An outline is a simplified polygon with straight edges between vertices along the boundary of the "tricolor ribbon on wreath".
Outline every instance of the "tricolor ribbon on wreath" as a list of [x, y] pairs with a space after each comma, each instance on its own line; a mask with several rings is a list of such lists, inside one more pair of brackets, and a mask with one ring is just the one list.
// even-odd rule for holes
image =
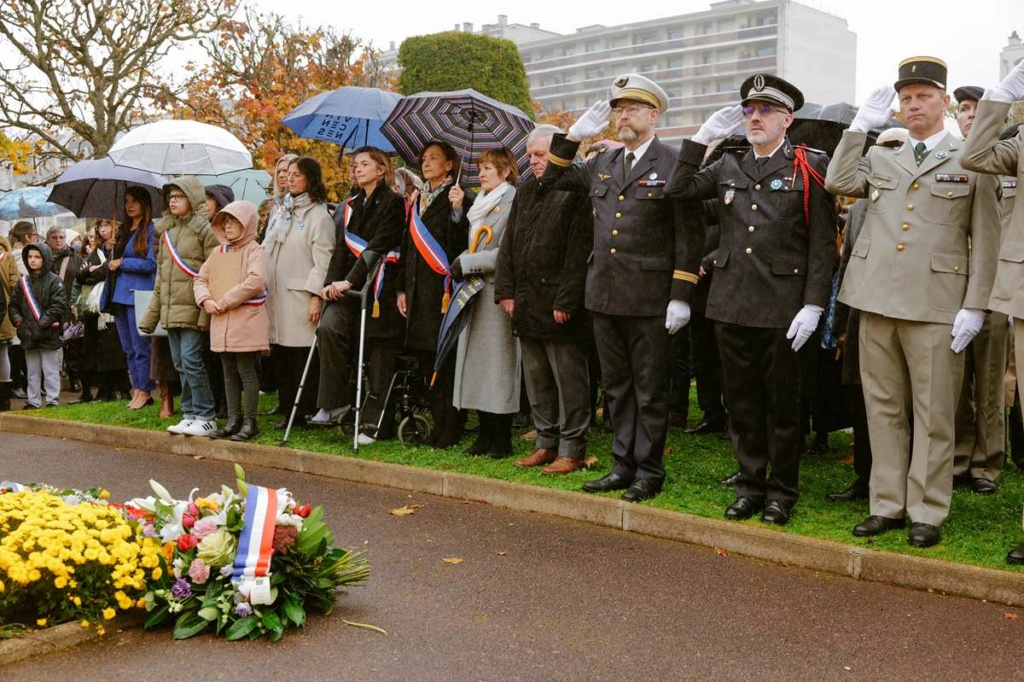
[[[345, 242], [349, 250], [359, 259], [368, 246], [367, 240], [349, 231], [348, 227], [353, 211], [351, 204], [352, 198], [346, 199], [342, 206], [343, 216], [343, 226], [345, 237]], [[375, 277], [372, 318], [380, 318], [380, 309], [379, 298], [382, 292], [385, 274], [386, 263], [397, 263], [401, 252], [397, 249], [392, 249], [384, 257]]]
[[274, 489], [250, 485], [248, 490], [242, 529], [232, 571], [232, 582], [236, 583], [240, 592], [248, 597], [251, 604], [268, 604], [273, 602], [270, 587], [270, 568], [273, 551], [273, 540], [277, 517], [283, 510], [287, 498]]

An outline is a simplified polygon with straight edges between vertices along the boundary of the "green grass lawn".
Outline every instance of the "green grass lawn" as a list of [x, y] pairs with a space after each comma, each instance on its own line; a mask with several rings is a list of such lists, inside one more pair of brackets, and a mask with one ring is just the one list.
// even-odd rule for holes
[[[894, 531], [873, 539], [854, 538], [849, 530], [868, 515], [868, 502], [835, 504], [828, 501], [825, 494], [843, 489], [853, 481], [852, 467], [837, 462], [850, 452], [851, 436], [845, 433], [831, 434], [831, 451], [824, 455], [805, 455], [801, 464], [801, 497], [784, 532], [871, 548], [1013, 571], [1003, 562], [1007, 551], [1023, 541], [1021, 506], [1024, 479], [1012, 467], [1002, 474], [997, 494], [982, 497], [967, 490], [955, 490], [950, 518], [944, 526], [942, 543], [924, 550], [907, 547], [905, 531]], [[718, 480], [738, 469], [728, 441], [715, 436], [685, 436], [678, 427], [669, 430], [665, 459], [667, 478], [663, 494], [643, 504], [711, 518], [721, 518], [725, 507], [735, 499], [733, 490], [719, 485]], [[611, 465], [610, 435], [595, 430], [591, 435], [587, 455], [599, 458], [595, 469], [558, 477], [542, 476], [537, 469], [524, 470], [513, 467], [513, 458], [497, 461], [463, 454], [471, 438], [467, 437], [460, 446], [444, 450], [404, 445], [395, 440], [362, 447], [356, 457], [437, 470], [451, 471], [551, 488], [579, 491], [583, 481], [605, 474]], [[123, 403], [89, 403], [26, 413], [34, 416], [157, 430], [177, 421], [157, 419], [157, 406], [138, 411], [126, 410]], [[288, 446], [306, 450], [352, 458], [351, 438], [334, 429], [293, 429]], [[282, 432], [270, 429], [279, 417], [260, 417], [260, 444], [279, 446]], [[531, 453], [534, 444], [516, 436], [515, 458]], [[275, 401], [274, 395], [261, 397], [261, 410], [271, 409]], [[757, 518], [743, 523], [763, 525]], [[695, 405], [690, 414], [700, 414]]]

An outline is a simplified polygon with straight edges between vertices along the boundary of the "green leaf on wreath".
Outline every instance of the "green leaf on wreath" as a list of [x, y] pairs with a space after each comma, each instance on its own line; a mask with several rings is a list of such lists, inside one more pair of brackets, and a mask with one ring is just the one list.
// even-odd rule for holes
[[304, 609], [301, 604], [301, 597], [295, 594], [285, 601], [282, 608], [285, 616], [297, 627], [304, 627], [306, 620], [306, 614]]
[[171, 614], [168, 605], [164, 604], [151, 614], [147, 618], [144, 623], [144, 629], [151, 629], [159, 625], [168, 619]]
[[190, 638], [203, 630], [209, 625], [209, 621], [203, 618], [195, 612], [189, 611], [181, 615], [177, 621], [173, 633], [173, 638], [177, 640]]
[[260, 619], [254, 615], [249, 615], [233, 623], [227, 630], [226, 637], [227, 641], [234, 641], [249, 636], [253, 629], [259, 625]]
[[265, 614], [262, 621], [264, 626], [265, 627], [272, 632], [283, 631], [284, 625], [276, 611], [270, 611]]
[[202, 608], [198, 611], [198, 615], [206, 621], [214, 621], [218, 619], [221, 613], [219, 608], [211, 606]]

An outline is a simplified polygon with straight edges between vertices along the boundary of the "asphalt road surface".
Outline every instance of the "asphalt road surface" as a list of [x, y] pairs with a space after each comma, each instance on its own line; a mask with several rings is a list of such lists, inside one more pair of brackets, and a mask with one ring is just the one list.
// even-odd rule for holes
[[[1000, 605], [913, 591], [762, 563], [701, 548], [560, 519], [391, 489], [254, 467], [247, 469], [248, 481], [291, 490], [300, 500], [323, 504], [339, 545], [368, 549], [373, 568], [369, 584], [341, 594], [334, 615], [312, 617], [306, 629], [288, 631], [281, 643], [228, 643], [207, 634], [176, 643], [168, 630], [111, 633], [96, 642], [0, 669], [1, 680], [237, 680], [544, 680], [972, 680], [1011, 679], [1021, 674], [1020, 642], [1024, 632], [1019, 610]], [[230, 464], [39, 437], [0, 434], [0, 479], [84, 487], [103, 484], [117, 500], [148, 494], [148, 479], [155, 478], [180, 498], [197, 486], [204, 494], [234, 480]], [[424, 505], [410, 516], [392, 516], [387, 511], [408, 504]], [[380, 626], [387, 635], [345, 625], [343, 619]], [[444, 563], [444, 558], [462, 558], [462, 564]]]

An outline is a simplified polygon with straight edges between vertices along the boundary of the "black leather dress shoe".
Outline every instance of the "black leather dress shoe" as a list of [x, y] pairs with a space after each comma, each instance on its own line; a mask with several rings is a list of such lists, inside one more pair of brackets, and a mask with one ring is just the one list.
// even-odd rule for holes
[[941, 541], [941, 534], [939, 528], [930, 524], [920, 523], [912, 523], [908, 533], [908, 543], [910, 546], [922, 548], [934, 546]]
[[727, 519], [734, 520], [744, 520], [750, 518], [762, 508], [763, 502], [750, 497], [740, 497], [726, 509], [724, 514]]
[[618, 475], [610, 472], [609, 474], [599, 479], [585, 482], [582, 487], [585, 492], [605, 492], [617, 490], [625, 490], [629, 488], [633, 482], [631, 479], [627, 479]]
[[892, 529], [905, 527], [905, 520], [901, 518], [897, 519], [874, 515], [872, 515], [854, 527], [852, 533], [858, 537], [870, 537], [878, 535]]
[[778, 500], [771, 500], [766, 503], [762, 516], [762, 521], [773, 524], [782, 526], [787, 524], [790, 518], [788, 505]]
[[971, 487], [972, 483], [972, 479], [969, 475], [965, 474], [962, 474], [954, 476], [953, 481], [953, 488], [967, 488]]
[[848, 502], [858, 500], [867, 499], [869, 495], [868, 486], [857, 483], [855, 483], [843, 491], [826, 495], [827, 499], [833, 502]]
[[704, 421], [694, 427], [684, 430], [684, 433], [688, 435], [706, 435], [719, 433], [723, 433], [725, 430], [725, 423], [714, 421]]
[[1006, 563], [1012, 565], [1024, 565], [1024, 543], [1008, 553], [1006, 557]]
[[994, 481], [990, 481], [986, 479], [978, 478], [974, 478], [971, 482], [971, 487], [974, 493], [982, 495], [989, 495], [995, 493], [997, 489], [997, 485]]
[[661, 483], [651, 479], [637, 478], [633, 482], [623, 494], [622, 499], [628, 502], [638, 502], [652, 498], [661, 492]]
[[720, 483], [724, 486], [729, 487], [735, 486], [735, 485], [739, 480], [740, 476], [740, 472], [736, 472], [720, 479]]

